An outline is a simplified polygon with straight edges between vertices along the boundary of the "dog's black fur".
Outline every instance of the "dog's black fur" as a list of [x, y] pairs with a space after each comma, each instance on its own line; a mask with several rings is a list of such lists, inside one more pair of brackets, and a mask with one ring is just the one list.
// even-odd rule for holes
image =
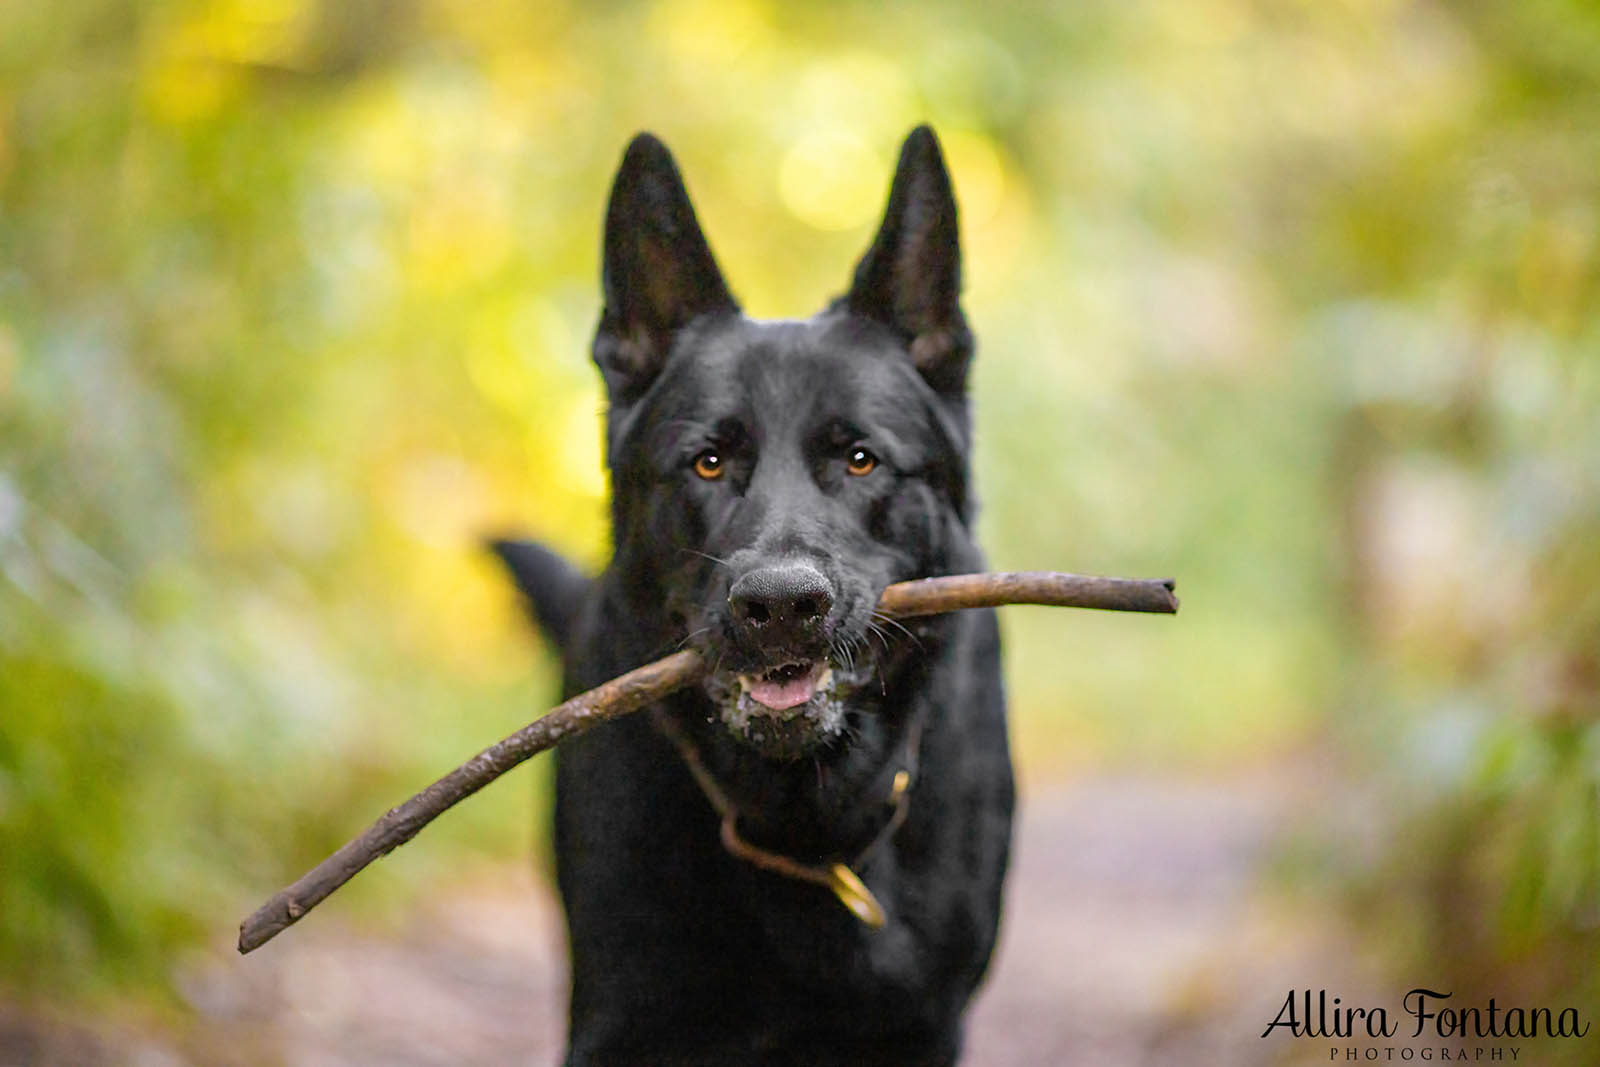
[[723, 849], [716, 814], [657, 718], [643, 713], [596, 728], [558, 750], [555, 850], [573, 957], [568, 1064], [947, 1064], [959, 1056], [962, 1012], [984, 972], [996, 938], [1013, 803], [996, 619], [982, 610], [898, 624], [872, 614], [882, 588], [898, 580], [984, 569], [973, 539], [966, 381], [973, 343], [958, 302], [960, 267], [955, 202], [936, 136], [923, 126], [905, 141], [882, 225], [845, 295], [807, 321], [756, 322], [742, 317], [707, 246], [670, 153], [646, 133], [629, 145], [612, 190], [604, 240], [604, 307], [593, 350], [610, 397], [606, 444], [613, 485], [614, 560], [590, 581], [553, 553], [527, 542], [495, 543], [563, 657], [569, 696], [689, 643], [715, 666], [707, 683], [674, 695], [655, 714], [675, 722], [739, 810], [739, 832], [762, 847], [808, 863], [850, 861], [886, 826], [893, 776], [917, 758], [906, 823], [857, 870], [888, 913], [884, 928], [869, 929], [824, 888], [756, 868]]

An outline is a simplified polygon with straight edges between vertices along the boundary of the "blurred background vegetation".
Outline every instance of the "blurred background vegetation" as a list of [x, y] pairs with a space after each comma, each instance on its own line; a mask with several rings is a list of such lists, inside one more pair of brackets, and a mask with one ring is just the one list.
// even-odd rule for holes
[[[982, 344], [975, 382], [983, 536], [996, 566], [1179, 576], [1186, 609], [1178, 621], [1021, 610], [1005, 617], [1019, 759], [1029, 788], [1083, 767], [1131, 765], [1210, 774], [1278, 760], [1334, 772], [1382, 798], [1377, 848], [1324, 865], [1403, 973], [1495, 975], [1500, 997], [1600, 1001], [1600, 325], [1600, 12], [1584, 0], [1245, 0], [988, 4], [663, 0], [653, 4], [408, 0], [64, 0], [0, 5], [0, 985], [23, 997], [78, 998], [167, 982], [175, 953], [205, 942], [387, 805], [546, 706], [556, 680], [478, 538], [525, 530], [598, 567], [606, 557], [598, 379], [588, 363], [603, 196], [624, 143], [646, 127], [674, 147], [722, 265], [752, 315], [804, 316], [841, 289], [876, 220], [900, 137], [929, 120], [944, 138], [962, 204], [970, 312]], [[533, 770], [477, 799], [329, 906], [379, 913], [446, 867], [528, 851]]]

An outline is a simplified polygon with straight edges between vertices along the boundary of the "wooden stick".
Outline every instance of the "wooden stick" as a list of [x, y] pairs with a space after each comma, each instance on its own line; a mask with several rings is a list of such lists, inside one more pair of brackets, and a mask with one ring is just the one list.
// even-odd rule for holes
[[880, 598], [877, 609], [884, 614], [901, 618], [940, 613], [961, 609], [1023, 604], [1174, 614], [1178, 609], [1174, 579], [1127, 579], [1087, 576], [1060, 572], [1032, 571], [969, 574], [904, 582], [888, 586]]
[[[238, 950], [249, 953], [286, 929], [373, 861], [412, 839], [429, 822], [522, 762], [564, 739], [602, 722], [632, 713], [701, 678], [705, 665], [697, 652], [687, 649], [635, 669], [564, 702], [515, 733], [483, 751], [402, 804], [388, 811], [365, 831], [272, 898], [241, 923]], [[1005, 572], [924, 579], [888, 586], [878, 603], [878, 611], [894, 618], [1016, 603], [1174, 614], [1178, 609], [1173, 580], [1138, 580], [1084, 576], [1055, 572]]]

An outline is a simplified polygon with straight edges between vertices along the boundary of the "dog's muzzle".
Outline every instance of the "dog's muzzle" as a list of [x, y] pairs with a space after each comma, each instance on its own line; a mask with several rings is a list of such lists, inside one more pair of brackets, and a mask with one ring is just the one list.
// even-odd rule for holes
[[732, 643], [730, 669], [718, 671], [708, 679], [707, 688], [729, 729], [769, 758], [794, 759], [841, 732], [844, 724], [844, 695], [855, 688], [849, 684], [852, 670], [834, 660], [828, 620], [835, 601], [835, 588], [817, 568], [804, 562], [751, 569], [732, 583], [727, 600]]

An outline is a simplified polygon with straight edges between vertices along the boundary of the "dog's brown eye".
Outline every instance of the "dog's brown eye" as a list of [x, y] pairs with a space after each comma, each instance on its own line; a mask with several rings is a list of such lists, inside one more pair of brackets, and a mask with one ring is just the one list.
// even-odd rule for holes
[[854, 476], [863, 476], [872, 472], [878, 464], [878, 460], [873, 454], [862, 448], [856, 448], [849, 453], [847, 461], [847, 472]]
[[704, 480], [715, 480], [721, 478], [724, 472], [723, 461], [719, 454], [713, 450], [706, 450], [697, 456], [694, 463], [695, 473]]

